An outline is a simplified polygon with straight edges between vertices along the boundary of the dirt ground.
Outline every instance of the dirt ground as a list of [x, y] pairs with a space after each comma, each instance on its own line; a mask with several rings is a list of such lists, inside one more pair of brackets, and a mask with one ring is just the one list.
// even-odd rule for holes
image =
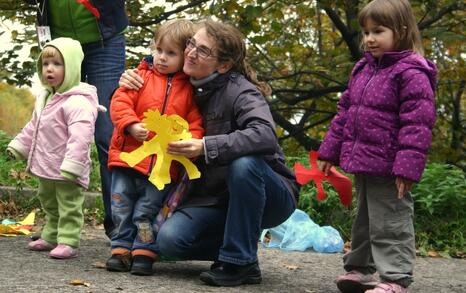
[[[104, 264], [109, 255], [109, 244], [102, 230], [87, 226], [82, 236], [82, 244], [79, 257], [69, 260], [57, 260], [49, 258], [46, 252], [32, 252], [27, 249], [28, 236], [9, 237], [0, 237], [0, 293], [15, 292], [283, 292], [339, 292], [334, 283], [335, 277], [343, 272], [342, 265], [342, 254], [323, 254], [310, 251], [302, 252], [286, 252], [275, 249], [260, 248], [259, 257], [263, 280], [260, 285], [247, 285], [231, 288], [212, 287], [203, 284], [198, 278], [201, 272], [208, 269], [211, 263], [198, 261], [161, 262], [155, 264], [156, 274], [148, 277], [134, 276], [128, 273], [107, 272], [104, 268]], [[410, 288], [411, 292], [433, 293], [448, 292], [466, 293], [466, 260], [438, 258], [416, 258], [415, 281]]]

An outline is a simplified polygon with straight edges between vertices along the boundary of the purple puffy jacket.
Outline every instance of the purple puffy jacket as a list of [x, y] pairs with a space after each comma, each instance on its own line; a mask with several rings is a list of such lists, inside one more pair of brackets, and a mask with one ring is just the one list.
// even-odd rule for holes
[[368, 53], [355, 65], [349, 83], [348, 89], [343, 93], [338, 105], [338, 113], [332, 120], [331, 125], [319, 150], [319, 159], [331, 162], [349, 173], [360, 173], [377, 176], [395, 176], [418, 182], [425, 166], [427, 153], [431, 143], [433, 126], [435, 122], [436, 114], [434, 96], [436, 80], [436, 67], [432, 62], [411, 51], [385, 53], [378, 62]]

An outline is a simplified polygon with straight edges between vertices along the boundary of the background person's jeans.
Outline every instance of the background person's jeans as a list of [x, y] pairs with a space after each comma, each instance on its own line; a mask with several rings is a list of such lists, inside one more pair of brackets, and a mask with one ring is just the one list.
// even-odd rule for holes
[[105, 212], [104, 225], [106, 234], [111, 238], [111, 234], [114, 227], [112, 222], [111, 215], [110, 190], [111, 186], [111, 174], [107, 167], [108, 161], [108, 151], [113, 128], [109, 113], [110, 99], [112, 94], [117, 87], [119, 79], [125, 68], [125, 38], [123, 34], [119, 34], [107, 40], [90, 44], [83, 45], [84, 57], [82, 65], [82, 80], [97, 87], [99, 103], [107, 108], [107, 113], [99, 112], [95, 127], [95, 141], [97, 149], [100, 166], [101, 184], [102, 193]]
[[185, 259], [212, 260], [218, 260], [241, 265], [257, 261], [258, 242], [261, 229], [277, 226], [288, 218], [295, 209], [293, 197], [277, 174], [260, 157], [252, 156], [246, 156], [233, 161], [230, 166], [228, 181], [230, 196], [228, 208], [202, 207], [189, 207], [176, 211], [162, 226], [157, 237], [156, 246], [159, 253], [163, 255]]
[[112, 174], [112, 217], [115, 227], [111, 240], [111, 244], [112, 248], [125, 248], [129, 250], [140, 249], [147, 249], [155, 252], [155, 243], [156, 235], [153, 229], [154, 220], [162, 205], [165, 197], [172, 186], [167, 184], [164, 189], [160, 191], [149, 181], [147, 177], [129, 168], [114, 168]]

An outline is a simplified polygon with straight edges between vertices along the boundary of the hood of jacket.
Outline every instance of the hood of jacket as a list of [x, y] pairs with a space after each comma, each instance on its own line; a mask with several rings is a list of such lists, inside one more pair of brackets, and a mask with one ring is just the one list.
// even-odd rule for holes
[[[57, 38], [46, 44], [45, 47], [51, 46], [55, 48], [59, 51], [63, 58], [64, 62], [64, 79], [62, 84], [54, 91], [58, 93], [63, 93], [76, 86], [80, 84], [81, 76], [81, 64], [84, 58], [84, 54], [81, 46], [79, 42], [70, 38]], [[38, 75], [40, 79], [42, 84], [48, 91], [52, 93], [54, 92], [51, 86], [44, 82], [42, 72], [42, 52], [36, 62]]]
[[418, 54], [413, 54], [413, 52], [409, 50], [397, 52], [387, 52], [383, 54], [379, 60], [373, 57], [369, 52], [365, 52], [363, 60], [366, 60], [366, 62], [376, 67], [382, 68], [390, 66], [398, 62], [397, 67], [409, 69], [417, 69], [424, 72], [428, 76], [432, 90], [435, 91], [437, 80], [437, 69], [435, 64], [431, 61]]

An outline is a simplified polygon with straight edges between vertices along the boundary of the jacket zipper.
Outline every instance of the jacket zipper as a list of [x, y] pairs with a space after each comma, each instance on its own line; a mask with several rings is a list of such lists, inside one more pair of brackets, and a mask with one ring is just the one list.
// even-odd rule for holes
[[361, 107], [362, 103], [366, 90], [368, 87], [373, 78], [375, 77], [378, 71], [379, 67], [377, 66], [375, 69], [374, 73], [372, 74], [370, 78], [367, 82], [365, 86], [361, 95], [361, 100], [360, 98], [359, 104], [357, 110], [355, 114], [355, 128], [354, 126], [355, 132], [355, 140], [352, 147], [351, 154], [350, 164], [349, 168], [352, 165], [354, 156], [354, 149], [356, 145], [358, 140], [359, 134], [357, 126], [358, 114]]
[[162, 107], [161, 115], [163, 115], [165, 111], [168, 99], [168, 96], [170, 92], [172, 84], [172, 81], [173, 75], [169, 75], [168, 78], [167, 85], [165, 93], [164, 101]]
[[[169, 94], [171, 90], [172, 84], [173, 75], [169, 75], [168, 77], [166, 90], [165, 92], [164, 101], [162, 105], [161, 115], [163, 115], [165, 112]], [[150, 164], [148, 170], [148, 178], [151, 174], [151, 172], [154, 161], [155, 155], [151, 155], [151, 159]]]

